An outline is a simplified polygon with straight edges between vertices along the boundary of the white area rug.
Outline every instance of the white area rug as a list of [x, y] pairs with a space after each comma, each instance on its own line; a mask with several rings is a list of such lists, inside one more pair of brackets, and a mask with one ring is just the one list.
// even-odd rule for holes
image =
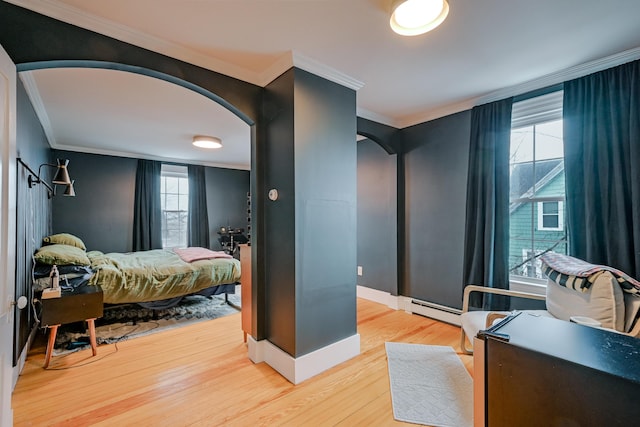
[[473, 380], [452, 347], [386, 342], [386, 348], [394, 418], [399, 421], [442, 427], [464, 427], [473, 425]]

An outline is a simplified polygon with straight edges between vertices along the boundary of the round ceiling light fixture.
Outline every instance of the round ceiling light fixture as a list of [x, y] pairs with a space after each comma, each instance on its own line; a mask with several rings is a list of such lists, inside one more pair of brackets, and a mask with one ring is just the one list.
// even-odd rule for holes
[[393, 30], [400, 35], [411, 36], [423, 34], [434, 29], [442, 23], [447, 17], [449, 10], [449, 6], [447, 0], [396, 0], [392, 2], [390, 25]]
[[192, 144], [197, 147], [201, 148], [212, 149], [217, 149], [223, 147], [222, 142], [220, 138], [208, 136], [204, 136], [198, 135], [199, 136], [194, 136]]

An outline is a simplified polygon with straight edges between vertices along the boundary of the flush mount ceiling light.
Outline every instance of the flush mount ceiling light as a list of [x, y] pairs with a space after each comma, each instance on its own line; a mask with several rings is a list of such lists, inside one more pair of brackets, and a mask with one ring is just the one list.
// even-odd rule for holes
[[213, 149], [217, 149], [222, 147], [222, 143], [220, 138], [208, 136], [194, 136], [192, 144], [197, 147], [202, 148]]
[[422, 34], [434, 29], [442, 23], [448, 15], [449, 7], [447, 0], [396, 0], [392, 2], [390, 25], [393, 30], [400, 35], [411, 36]]

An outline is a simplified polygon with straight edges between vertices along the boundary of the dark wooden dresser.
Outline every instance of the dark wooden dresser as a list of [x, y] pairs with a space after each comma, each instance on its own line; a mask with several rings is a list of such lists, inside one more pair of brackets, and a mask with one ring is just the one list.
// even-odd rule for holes
[[474, 344], [474, 425], [479, 426], [501, 427], [528, 426], [627, 426], [640, 424], [640, 405], [637, 400], [640, 395], [640, 339], [608, 331], [550, 318], [522, 313], [508, 322], [490, 330], [509, 337], [492, 336], [476, 337]]

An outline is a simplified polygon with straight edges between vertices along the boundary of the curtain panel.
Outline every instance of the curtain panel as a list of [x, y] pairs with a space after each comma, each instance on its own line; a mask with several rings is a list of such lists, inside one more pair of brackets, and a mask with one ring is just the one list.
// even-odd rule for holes
[[208, 218], [206, 194], [206, 190], [205, 167], [197, 165], [188, 165], [189, 194], [188, 227], [188, 246], [194, 246], [208, 248], [210, 247], [210, 238]]
[[[464, 286], [471, 284], [489, 287], [507, 289], [509, 285], [508, 256], [509, 242], [509, 165], [511, 122], [513, 97], [472, 108], [471, 116], [470, 150], [467, 187], [467, 202], [465, 228], [465, 243], [463, 272]], [[470, 303], [485, 309], [498, 310], [508, 309], [508, 301], [505, 297], [493, 295], [482, 296], [472, 292]]]
[[137, 164], [134, 206], [133, 243], [133, 251], [142, 251], [162, 248], [162, 229], [161, 222], [162, 218], [161, 205], [161, 163], [156, 161], [139, 159]]
[[640, 275], [640, 60], [625, 64], [564, 83], [564, 105], [563, 110], [567, 212], [567, 222], [570, 254], [585, 261], [615, 267], [636, 278]]

